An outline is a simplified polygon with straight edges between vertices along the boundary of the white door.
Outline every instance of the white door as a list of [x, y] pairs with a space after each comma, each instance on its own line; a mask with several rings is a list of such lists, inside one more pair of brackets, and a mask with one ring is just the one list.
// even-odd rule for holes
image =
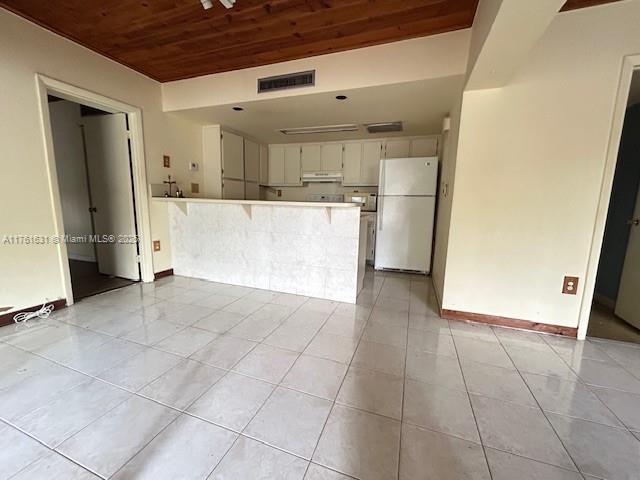
[[222, 195], [223, 199], [241, 200], [245, 199], [245, 181], [241, 180], [225, 179], [227, 178], [223, 179]]
[[343, 167], [343, 144], [325, 144], [321, 146], [321, 168], [323, 171], [336, 172], [342, 171]]
[[640, 217], [640, 191], [637, 197], [634, 218], [628, 220], [631, 229], [618, 294], [615, 307], [615, 314], [637, 328], [640, 328]]
[[361, 173], [361, 185], [378, 185], [380, 160], [382, 156], [382, 142], [378, 141], [374, 141], [370, 142], [363, 142]]
[[229, 132], [222, 132], [222, 160], [223, 178], [244, 179], [244, 164], [243, 145], [244, 147], [243, 137]]
[[437, 156], [438, 150], [438, 137], [430, 137], [428, 138], [420, 138], [411, 140], [411, 145], [410, 152], [409, 156], [414, 157], [424, 157]]
[[378, 197], [378, 212], [375, 245], [375, 269], [397, 269], [429, 272], [430, 268], [433, 228], [434, 223], [435, 197]]
[[385, 158], [402, 158], [410, 156], [410, 140], [406, 139], [398, 139], [396, 140], [387, 140], [385, 148]]
[[258, 182], [260, 171], [260, 152], [258, 144], [250, 140], [244, 139], [244, 151], [245, 173], [245, 180], [254, 182]]
[[321, 170], [321, 145], [303, 145], [301, 149], [301, 162], [302, 172], [316, 172]]
[[431, 157], [418, 157], [416, 158], [403, 158], [385, 159], [381, 161], [380, 178], [380, 188], [379, 195], [436, 195], [437, 183], [437, 174], [438, 162], [437, 158]]
[[284, 149], [284, 183], [287, 185], [301, 185], [301, 150], [299, 146], [286, 146]]
[[360, 183], [362, 152], [362, 143], [346, 143], [344, 146], [344, 154], [343, 185], [357, 185]]
[[[96, 235], [113, 235], [122, 239], [134, 238], [136, 234], [133, 191], [126, 119], [125, 114], [119, 113], [109, 115], [86, 117], [83, 120], [86, 144], [87, 166], [94, 223]], [[137, 243], [100, 242], [96, 244], [99, 273], [135, 280], [140, 280]]]
[[280, 146], [273, 146], [269, 148], [268, 177], [269, 185], [280, 185], [284, 184], [285, 162], [284, 147]]

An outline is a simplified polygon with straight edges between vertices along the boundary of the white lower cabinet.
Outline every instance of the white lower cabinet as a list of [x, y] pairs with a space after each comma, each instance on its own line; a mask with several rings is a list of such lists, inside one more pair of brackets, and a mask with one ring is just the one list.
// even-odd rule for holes
[[245, 199], [245, 180], [238, 180], [228, 179], [224, 178], [222, 184], [222, 198], [225, 199], [241, 200]]
[[245, 184], [245, 200], [260, 200], [260, 188], [258, 183], [254, 182], [247, 181]]

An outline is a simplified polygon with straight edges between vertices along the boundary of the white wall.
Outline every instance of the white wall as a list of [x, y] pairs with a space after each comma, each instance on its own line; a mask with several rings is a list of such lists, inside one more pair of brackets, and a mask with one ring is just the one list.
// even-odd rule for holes
[[[334, 91], [460, 75], [465, 74], [470, 35], [470, 29], [431, 36], [286, 62], [176, 81], [162, 84], [164, 111], [172, 111], [272, 98]], [[257, 78], [316, 69], [316, 84], [312, 87], [277, 91], [257, 95]]]
[[[56, 160], [56, 164], [65, 232], [70, 235], [79, 236], [87, 236], [94, 234], [89, 210], [90, 202], [87, 179], [87, 173], [81, 127], [81, 118], [80, 105], [69, 101], [57, 101], [49, 103], [50, 119]], [[87, 261], [96, 261], [94, 245], [86, 243], [71, 243], [66, 246], [69, 258]]]
[[[633, 0], [558, 14], [508, 86], [498, 89], [464, 93], [444, 291], [443, 308], [501, 316], [572, 327], [577, 326], [585, 274], [594, 226], [623, 55], [640, 53], [640, 1]], [[581, 280], [577, 296], [560, 294], [564, 275], [577, 275]]]
[[[81, 87], [141, 108], [143, 113], [145, 151], [149, 182], [161, 181], [165, 173], [162, 167], [162, 155], [167, 152], [173, 156], [175, 174], [186, 175], [186, 162], [193, 157], [199, 159], [201, 154], [200, 128], [161, 112], [161, 86], [152, 80], [26, 21], [0, 8], [0, 133], [0, 168], [4, 185], [0, 190], [0, 239], [7, 234], [27, 234], [50, 235], [54, 233], [53, 209], [46, 167], [39, 106], [36, 94], [35, 74], [39, 73]], [[58, 261], [58, 249], [53, 245], [21, 245], [0, 243], [0, 306], [27, 307], [63, 297], [63, 282]]]

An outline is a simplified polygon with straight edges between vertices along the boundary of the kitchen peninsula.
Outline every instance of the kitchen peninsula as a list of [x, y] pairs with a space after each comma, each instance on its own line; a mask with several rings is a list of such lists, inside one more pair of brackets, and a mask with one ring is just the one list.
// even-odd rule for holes
[[175, 274], [218, 282], [354, 303], [364, 275], [364, 249], [361, 244], [366, 228], [361, 219], [359, 206], [351, 203], [327, 203], [205, 199], [201, 198], [152, 198], [155, 220], [154, 239], [163, 237], [163, 249], [170, 248], [172, 269]]

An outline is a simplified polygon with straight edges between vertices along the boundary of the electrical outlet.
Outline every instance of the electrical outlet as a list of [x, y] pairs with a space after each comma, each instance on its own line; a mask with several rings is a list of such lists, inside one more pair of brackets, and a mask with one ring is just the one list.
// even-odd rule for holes
[[153, 251], [156, 252], [161, 250], [160, 241], [161, 240], [154, 240], [153, 243]]
[[571, 276], [565, 276], [564, 279], [562, 291], [563, 294], [576, 295], [578, 286], [579, 278]]
[[191, 183], [191, 193], [199, 193], [199, 184], [197, 183]]
[[277, 197], [281, 197], [282, 195], [282, 190], [278, 189], [277, 192]]
[[163, 166], [166, 168], [170, 168], [170, 156], [166, 155], [164, 155], [163, 158]]

